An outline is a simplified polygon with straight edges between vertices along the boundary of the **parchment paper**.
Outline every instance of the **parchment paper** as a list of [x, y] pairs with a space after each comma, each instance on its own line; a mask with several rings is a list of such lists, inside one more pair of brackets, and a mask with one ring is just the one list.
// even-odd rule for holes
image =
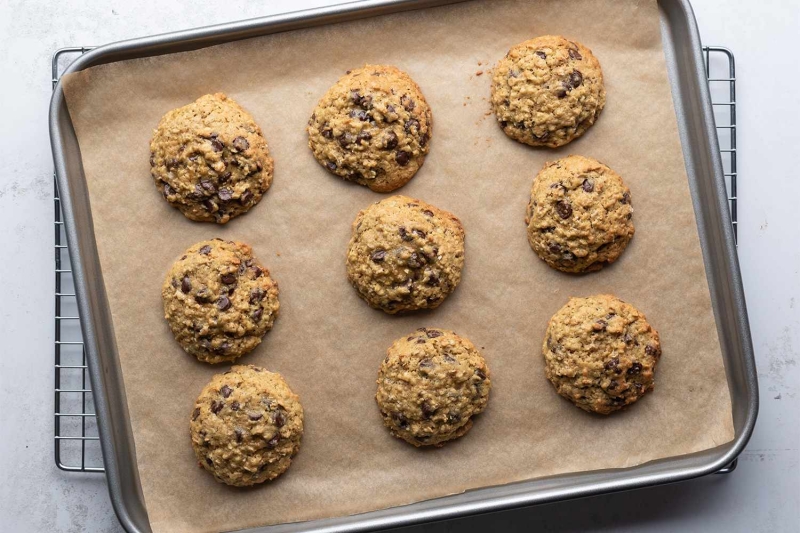
[[[488, 486], [559, 473], [626, 466], [714, 447], [733, 438], [731, 407], [665, 67], [656, 1], [545, 0], [474, 2], [259, 38], [191, 52], [95, 67], [64, 80], [69, 109], [80, 142], [100, 257], [122, 366], [144, 495], [153, 529], [158, 532], [211, 531], [364, 512]], [[305, 125], [319, 97], [346, 70], [369, 62], [394, 64], [409, 72], [420, 85], [434, 113], [433, 147], [421, 172], [398, 193], [420, 198], [458, 214], [467, 231], [466, 267], [460, 287], [438, 310], [394, 318], [366, 307], [346, 281], [344, 258], [353, 217], [370, 203], [386, 197], [331, 176], [315, 162], [307, 146]], [[194, 400], [211, 376], [228, 368], [197, 363], [177, 346], [164, 320], [159, 288], [170, 264], [192, 243], [216, 236], [248, 242], [280, 285], [281, 316], [260, 347], [240, 360], [280, 372], [301, 397], [307, 418], [301, 450], [289, 471], [277, 481], [240, 491], [220, 484], [198, 466], [189, 443], [188, 422]], [[274, 184], [258, 206], [225, 226], [190, 222], [160, 197], [149, 175], [148, 142], [163, 113], [215, 91], [223, 91], [249, 110], [263, 129], [276, 163]], [[547, 321], [569, 297], [611, 292], [639, 307], [662, 336], [663, 349], [655, 391], [632, 408], [609, 417], [587, 415], [558, 396], [544, 376], [541, 344]], [[490, 405], [467, 436], [438, 450], [418, 450], [388, 435], [373, 399], [378, 366], [392, 340], [423, 326], [447, 327], [469, 337], [483, 351], [494, 377]], [[581, 139], [560, 150], [533, 149], [507, 139], [489, 113], [490, 69], [513, 44], [540, 34], [562, 34], [590, 46], [601, 61], [607, 82], [608, 104], [597, 124]], [[574, 153], [596, 157], [618, 171], [632, 189], [636, 237], [618, 262], [598, 273], [570, 277], [548, 268], [529, 248], [523, 219], [532, 179], [545, 162]]]

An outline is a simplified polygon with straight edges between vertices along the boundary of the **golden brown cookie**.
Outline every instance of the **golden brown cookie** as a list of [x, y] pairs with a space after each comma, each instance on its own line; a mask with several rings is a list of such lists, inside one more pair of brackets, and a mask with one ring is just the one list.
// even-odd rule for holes
[[192, 246], [171, 267], [165, 279], [162, 290], [165, 317], [176, 339], [186, 352], [204, 362], [213, 363], [232, 361], [253, 350], [272, 327], [279, 310], [278, 285], [253, 255], [249, 246], [238, 242], [216, 239], [200, 242]]
[[417, 446], [433, 445], [438, 447], [467, 433], [473, 424], [473, 417], [484, 410], [488, 402], [491, 385], [489, 370], [482, 355], [469, 340], [451, 331], [433, 328], [421, 328], [415, 332], [395, 341], [390, 348], [380, 368], [376, 398], [384, 423], [393, 435]]
[[648, 323], [645, 316], [634, 307], [611, 295], [598, 295], [586, 298], [573, 298], [550, 319], [543, 344], [546, 375], [559, 394], [585, 411], [608, 414], [635, 402], [654, 388], [654, 371], [661, 354], [659, 335]]
[[161, 119], [150, 143], [150, 158], [151, 174], [159, 190], [169, 203], [191, 220], [225, 223], [256, 205], [270, 186], [273, 175], [273, 162], [261, 130], [250, 115], [235, 102], [221, 93], [206, 95], [189, 105], [170, 111]]
[[520, 142], [533, 146], [559, 147], [582, 135], [594, 124], [605, 104], [605, 91], [600, 64], [590, 50], [581, 44], [558, 36], [542, 36], [515, 45], [494, 69], [491, 100], [497, 119], [506, 135]]
[[599, 270], [607, 264], [613, 263], [623, 252], [635, 233], [632, 217], [633, 211], [630, 192], [620, 176], [605, 165], [593, 159], [572, 155], [566, 158], [546, 164], [534, 180], [525, 218], [529, 243], [538, 256], [553, 268], [570, 273], [579, 273]]
[[397, 195], [376, 203], [359, 213], [354, 222], [346, 260], [348, 278], [361, 297], [371, 306], [391, 314], [406, 311], [438, 307], [446, 297], [454, 291], [460, 280], [464, 261], [464, 246], [465, 234], [462, 224], [456, 216], [422, 201]]
[[318, 162], [333, 174], [366, 186], [377, 192], [390, 192], [406, 184], [421, 167], [428, 152], [432, 126], [431, 111], [417, 84], [404, 72], [392, 66], [378, 65], [367, 65], [362, 68], [351, 70], [329, 89], [319, 102], [308, 124], [309, 146]]
[[230, 371], [214, 376], [197, 398], [190, 422], [191, 442], [200, 466], [214, 475], [216, 481], [239, 487], [254, 485], [278, 477], [287, 470], [299, 450], [303, 429], [303, 409], [298, 396], [294, 394], [280, 374], [269, 372], [257, 366], [233, 366]]

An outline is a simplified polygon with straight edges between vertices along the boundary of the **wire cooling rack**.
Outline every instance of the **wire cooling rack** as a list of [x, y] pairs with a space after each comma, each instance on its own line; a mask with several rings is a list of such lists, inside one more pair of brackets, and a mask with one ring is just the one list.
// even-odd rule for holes
[[[95, 412], [78, 312], [58, 190], [54, 185], [55, 247], [55, 397], [54, 418], [55, 462], [59, 469], [74, 472], [104, 472]], [[704, 47], [703, 50], [719, 141], [719, 147], [722, 157], [734, 234], [737, 238], [737, 177], [735, 62], [732, 52], [724, 47]], [[62, 73], [69, 64], [92, 47], [71, 47], [58, 50], [52, 57], [52, 82], [54, 87]], [[731, 473], [737, 467], [735, 461], [718, 473]]]

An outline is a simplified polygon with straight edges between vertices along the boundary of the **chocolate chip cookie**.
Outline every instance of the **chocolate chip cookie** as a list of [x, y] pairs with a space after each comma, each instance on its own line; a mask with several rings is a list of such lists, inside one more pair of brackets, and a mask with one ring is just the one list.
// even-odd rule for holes
[[432, 128], [432, 116], [431, 111], [417, 84], [404, 72], [392, 66], [380, 65], [366, 65], [365, 67], [349, 71], [322, 97], [308, 124], [309, 146], [318, 162], [329, 171], [342, 178], [364, 185], [377, 192], [389, 192], [401, 187], [411, 179], [421, 167], [428, 152]]
[[354, 222], [346, 260], [348, 278], [358, 293], [370, 306], [392, 314], [405, 311], [438, 307], [459, 283], [464, 262], [464, 246], [465, 234], [462, 224], [456, 216], [422, 201], [397, 195], [376, 203], [359, 213]]
[[172, 265], [163, 284], [162, 293], [165, 317], [176, 339], [186, 352], [205, 362], [212, 363], [232, 361], [253, 350], [272, 327], [279, 310], [278, 286], [269, 273], [252, 254], [249, 246], [238, 242], [215, 239], [200, 242], [192, 246]]
[[595, 123], [605, 104], [605, 91], [600, 64], [590, 50], [581, 44], [558, 36], [541, 36], [514, 46], [495, 68], [493, 76], [491, 100], [496, 117], [506, 135], [520, 142], [533, 146], [559, 147], [568, 143], [585, 133]]
[[661, 354], [659, 335], [636, 308], [611, 295], [599, 295], [586, 298], [573, 298], [550, 319], [542, 349], [546, 365], [546, 375], [559, 394], [585, 411], [608, 414], [635, 402], [654, 388], [654, 371]]
[[273, 162], [261, 130], [250, 115], [235, 102], [222, 93], [203, 96], [189, 105], [170, 111], [161, 119], [150, 143], [150, 159], [151, 173], [158, 189], [170, 204], [192, 220], [225, 223], [256, 205], [270, 186], [273, 175]]
[[257, 366], [233, 366], [230, 371], [214, 376], [198, 397], [190, 421], [191, 442], [200, 466], [214, 475], [217, 481], [233, 486], [244, 487], [274, 479], [287, 470], [299, 450], [303, 429], [304, 414], [298, 396], [294, 394], [280, 374], [269, 372]]
[[618, 259], [634, 235], [635, 229], [632, 220], [633, 209], [630, 192], [620, 176], [605, 165], [591, 158], [572, 155], [558, 161], [547, 163], [534, 179], [525, 219], [530, 247], [551, 267], [569, 273], [580, 273], [598, 270]]
[[393, 435], [417, 447], [431, 445], [439, 447], [467, 433], [473, 425], [473, 417], [484, 410], [488, 402], [491, 385], [489, 370], [482, 355], [469, 340], [450, 331], [432, 328], [421, 328], [415, 332], [394, 342], [381, 365], [378, 378], [376, 399], [384, 422]]

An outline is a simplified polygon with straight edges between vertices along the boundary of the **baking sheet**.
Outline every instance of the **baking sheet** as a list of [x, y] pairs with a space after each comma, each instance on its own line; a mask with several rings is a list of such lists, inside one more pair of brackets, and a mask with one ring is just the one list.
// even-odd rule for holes
[[[198, 51], [100, 66], [66, 77], [63, 86], [82, 152], [98, 246], [123, 371], [143, 491], [153, 531], [213, 531], [363, 512], [486, 486], [565, 472], [621, 467], [709, 448], [733, 439], [731, 408], [661, 47], [657, 2], [497, 0], [462, 4], [253, 39]], [[369, 203], [386, 197], [328, 175], [313, 159], [306, 145], [305, 125], [319, 97], [345, 70], [368, 62], [394, 64], [408, 71], [420, 85], [435, 114], [431, 153], [418, 176], [398, 192], [426, 200], [459, 215], [467, 231], [466, 266], [461, 286], [438, 310], [396, 318], [368, 308], [345, 280], [344, 255], [354, 215]], [[249, 242], [281, 286], [281, 315], [259, 349], [240, 360], [281, 372], [302, 399], [307, 417], [302, 449], [288, 473], [272, 484], [244, 490], [221, 486], [197, 466], [188, 440], [188, 417], [197, 394], [214, 373], [226, 369], [197, 363], [176, 345], [162, 316], [160, 285], [168, 267], [191, 243], [216, 236]], [[274, 185], [256, 208], [223, 227], [189, 221], [160, 198], [149, 176], [148, 141], [158, 120], [168, 110], [215, 91], [224, 91], [250, 111], [262, 127], [276, 162]], [[571, 297], [610, 291], [640, 308], [661, 335], [664, 354], [658, 369], [656, 391], [629, 410], [607, 418], [585, 414], [557, 396], [544, 376], [540, 346], [548, 318]], [[490, 405], [467, 436], [439, 450], [416, 450], [387, 434], [373, 400], [378, 365], [391, 341], [419, 326], [454, 328], [481, 347], [494, 376]], [[604, 67], [609, 103], [597, 124], [581, 139], [560, 150], [533, 149], [508, 140], [488, 113], [490, 67], [515, 43], [543, 33], [563, 34], [592, 48]], [[596, 157], [618, 171], [632, 189], [637, 235], [618, 263], [598, 273], [577, 277], [551, 271], [528, 247], [523, 219], [531, 180], [545, 161], [573, 153]]]

